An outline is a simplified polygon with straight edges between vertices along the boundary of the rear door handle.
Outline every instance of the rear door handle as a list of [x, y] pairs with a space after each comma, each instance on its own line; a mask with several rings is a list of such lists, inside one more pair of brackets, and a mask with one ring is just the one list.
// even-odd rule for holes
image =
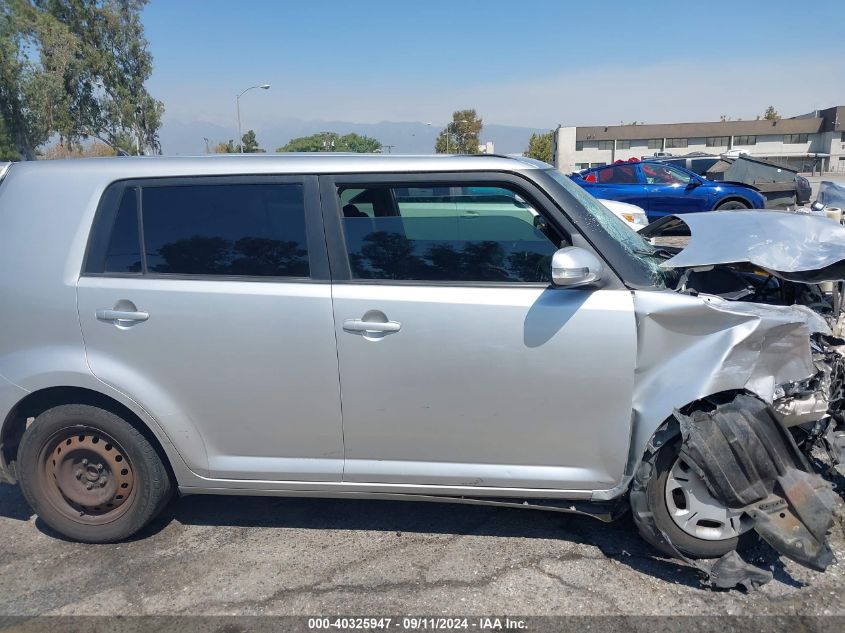
[[401, 328], [401, 323], [394, 321], [381, 322], [375, 321], [367, 321], [360, 319], [346, 319], [343, 323], [343, 329], [350, 332], [385, 332], [383, 333], [398, 332]]
[[149, 313], [138, 311], [125, 311], [109, 309], [100, 309], [96, 311], [96, 317], [98, 320], [112, 322], [118, 321], [135, 322], [145, 321], [149, 319]]

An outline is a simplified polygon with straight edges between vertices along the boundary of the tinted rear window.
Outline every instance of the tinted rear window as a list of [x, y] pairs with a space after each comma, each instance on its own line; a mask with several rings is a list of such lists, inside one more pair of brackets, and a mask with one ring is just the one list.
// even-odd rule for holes
[[306, 241], [305, 216], [302, 187], [298, 185], [245, 184], [241, 185], [166, 186], [143, 188], [143, 222], [147, 268], [149, 272], [179, 274], [303, 277], [309, 274]]
[[[86, 271], [94, 273], [141, 273], [146, 263], [146, 273], [197, 275], [265, 277], [309, 277], [309, 269], [303, 189], [301, 185], [268, 183], [240, 184], [204, 184], [155, 185], [125, 188], [119, 201], [113, 201], [99, 214], [93, 237]], [[141, 257], [139, 216], [143, 227], [144, 257]]]

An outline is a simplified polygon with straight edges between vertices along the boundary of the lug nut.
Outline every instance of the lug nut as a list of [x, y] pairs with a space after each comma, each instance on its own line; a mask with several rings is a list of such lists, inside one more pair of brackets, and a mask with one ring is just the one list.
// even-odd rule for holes
[[75, 472], [75, 476], [77, 479], [81, 479], [84, 473], [83, 472], [81, 469], [77, 469]]
[[83, 459], [82, 461], [82, 465], [85, 466], [87, 466], [89, 462], [88, 461], [87, 459]]
[[103, 469], [103, 465], [102, 463], [98, 463], [96, 466], [96, 470], [97, 469], [100, 471], [104, 470]]
[[89, 483], [86, 484], [86, 489], [88, 490], [92, 490], [93, 486], [93, 484], [89, 482]]

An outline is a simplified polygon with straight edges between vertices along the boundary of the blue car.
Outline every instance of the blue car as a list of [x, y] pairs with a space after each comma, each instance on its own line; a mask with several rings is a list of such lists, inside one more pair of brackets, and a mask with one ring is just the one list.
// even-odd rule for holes
[[596, 198], [609, 199], [637, 205], [644, 209], [650, 221], [672, 214], [731, 209], [761, 209], [765, 207], [765, 198], [756, 190], [748, 186], [734, 183], [710, 181], [684, 168], [655, 161], [630, 161], [585, 170], [572, 175], [572, 179]]

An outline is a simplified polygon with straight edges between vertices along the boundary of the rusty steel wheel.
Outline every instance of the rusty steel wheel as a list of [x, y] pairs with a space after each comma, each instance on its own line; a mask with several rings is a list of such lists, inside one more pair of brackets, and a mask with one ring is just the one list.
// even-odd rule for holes
[[58, 511], [78, 521], [94, 525], [113, 521], [125, 512], [135, 488], [133, 467], [124, 449], [112, 438], [100, 430], [84, 426], [66, 429], [55, 434], [42, 450], [40, 462], [42, 467], [41, 477], [39, 483], [46, 497]]
[[171, 495], [171, 480], [159, 450], [151, 443], [151, 436], [114, 413], [91, 405], [71, 404], [53, 407], [38, 415], [26, 431], [19, 446], [18, 459], [21, 489], [33, 509], [50, 528], [71, 539], [91, 543], [104, 543], [120, 541], [136, 533], [163, 509]]

